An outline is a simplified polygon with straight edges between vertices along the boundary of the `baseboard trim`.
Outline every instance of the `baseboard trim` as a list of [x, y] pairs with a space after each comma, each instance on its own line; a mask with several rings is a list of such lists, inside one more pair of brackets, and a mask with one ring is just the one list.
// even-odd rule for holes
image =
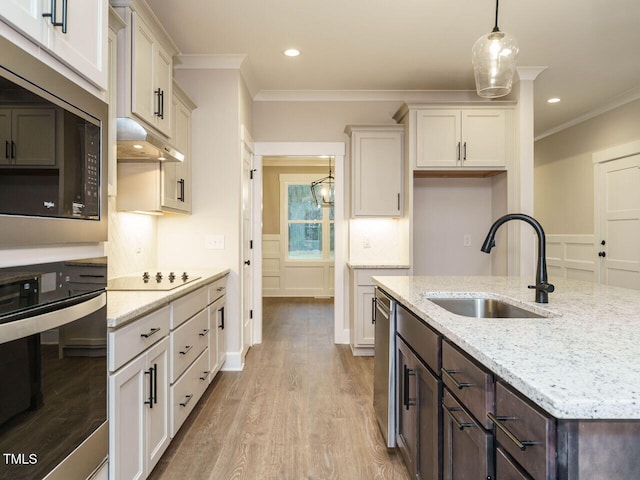
[[244, 360], [241, 352], [227, 352], [226, 360], [221, 369], [221, 371], [242, 371], [244, 368]]

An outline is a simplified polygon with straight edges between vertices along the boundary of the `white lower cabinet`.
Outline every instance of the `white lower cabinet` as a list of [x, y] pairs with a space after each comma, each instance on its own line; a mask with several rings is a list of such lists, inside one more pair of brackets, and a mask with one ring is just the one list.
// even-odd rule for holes
[[168, 362], [169, 340], [166, 336], [162, 340], [132, 360], [119, 370], [109, 376], [109, 453], [110, 459], [109, 476], [110, 480], [143, 479], [147, 477], [170, 443], [169, 428]]
[[350, 303], [351, 307], [350, 318], [350, 342], [353, 355], [358, 356], [374, 356], [375, 336], [375, 327], [373, 317], [374, 284], [372, 280], [373, 276], [406, 276], [408, 269], [388, 268], [350, 268]]
[[224, 313], [226, 276], [176, 299], [167, 305], [120, 327], [110, 330], [108, 335], [109, 403], [109, 480], [131, 480], [147, 478], [173, 438], [204, 393], [207, 387], [224, 362], [226, 349], [224, 329]]

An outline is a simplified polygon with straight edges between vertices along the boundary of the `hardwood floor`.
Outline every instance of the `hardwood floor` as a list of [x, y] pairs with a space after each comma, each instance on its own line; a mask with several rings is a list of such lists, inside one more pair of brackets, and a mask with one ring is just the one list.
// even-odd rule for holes
[[349, 346], [333, 344], [333, 305], [331, 300], [267, 298], [263, 303], [263, 344], [252, 347], [248, 352], [244, 371], [219, 373], [152, 473], [151, 478], [157, 480], [221, 480], [234, 479], [323, 480], [327, 479], [350, 480], [388, 479], [401, 480], [410, 478], [398, 453], [387, 449], [374, 417], [372, 403], [373, 361], [372, 357], [352, 357]]

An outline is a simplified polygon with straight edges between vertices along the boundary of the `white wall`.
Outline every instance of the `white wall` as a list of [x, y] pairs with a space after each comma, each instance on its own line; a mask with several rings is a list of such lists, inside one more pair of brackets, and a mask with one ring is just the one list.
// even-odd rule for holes
[[[192, 216], [166, 215], [158, 220], [158, 265], [165, 267], [194, 268], [223, 267], [231, 269], [227, 284], [227, 340], [228, 358], [237, 359], [242, 348], [240, 315], [241, 315], [239, 270], [241, 261], [240, 240], [241, 219], [240, 214], [241, 185], [240, 142], [240, 122], [249, 115], [251, 106], [243, 90], [239, 72], [235, 70], [177, 70], [175, 74], [176, 80], [197, 106], [192, 115], [192, 179], [193, 185]], [[205, 248], [205, 235], [224, 235], [224, 249], [214, 250]]]
[[[480, 248], [492, 222], [493, 206], [492, 200], [493, 180], [489, 178], [456, 179], [448, 178], [414, 178], [413, 241], [413, 273], [417, 275], [492, 275], [492, 256], [481, 252]], [[464, 238], [468, 234], [470, 246], [464, 246]]]
[[359, 218], [349, 220], [349, 262], [353, 264], [392, 265], [409, 265], [408, 219], [404, 218]]

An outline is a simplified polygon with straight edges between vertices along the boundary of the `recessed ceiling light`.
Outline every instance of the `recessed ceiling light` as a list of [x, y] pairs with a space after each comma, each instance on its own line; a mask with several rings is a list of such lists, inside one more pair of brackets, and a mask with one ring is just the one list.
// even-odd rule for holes
[[300, 55], [300, 51], [292, 48], [293, 49], [288, 49], [284, 51], [284, 54], [287, 56], [291, 57], [295, 57]]
[[142, 149], [143, 147], [143, 146], [139, 144], [135, 144], [134, 143], [133, 148], [138, 149]]
[[551, 104], [560, 102], [560, 98], [556, 97], [552, 97], [554, 98], [549, 98], [546, 102]]

